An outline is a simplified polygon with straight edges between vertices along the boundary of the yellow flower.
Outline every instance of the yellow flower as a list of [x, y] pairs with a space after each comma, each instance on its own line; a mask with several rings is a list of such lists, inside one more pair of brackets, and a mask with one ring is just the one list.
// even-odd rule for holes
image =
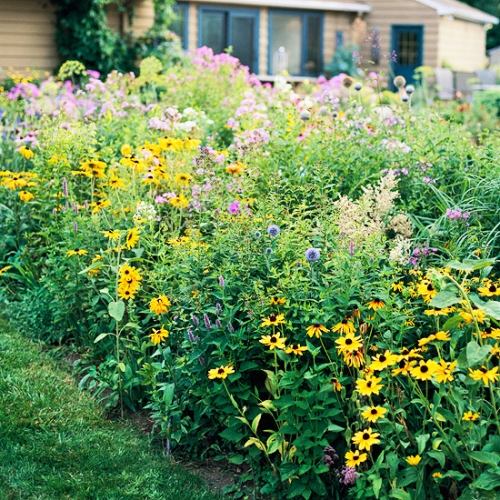
[[125, 157], [129, 157], [132, 156], [133, 151], [131, 146], [128, 144], [123, 144], [120, 149], [121, 155]]
[[424, 314], [428, 316], [444, 316], [452, 313], [456, 311], [456, 307], [451, 306], [443, 308], [439, 309], [439, 308], [424, 310]]
[[387, 409], [381, 406], [373, 406], [366, 408], [361, 414], [364, 419], [372, 423], [373, 423], [384, 417], [387, 411]]
[[285, 318], [284, 314], [271, 314], [271, 315], [263, 320], [261, 324], [261, 327], [273, 326], [277, 326], [285, 323]]
[[286, 345], [285, 346], [286, 338], [282, 336], [278, 333], [276, 334], [262, 336], [259, 342], [264, 345], [269, 347], [269, 350], [280, 349], [285, 349]]
[[353, 450], [355, 451], [350, 451], [346, 452], [345, 456], [346, 460], [346, 465], [349, 467], [353, 467], [353, 468], [366, 461], [368, 457], [367, 453], [362, 453], [358, 450]]
[[102, 234], [107, 238], [111, 240], [116, 240], [120, 238], [121, 232], [118, 230], [105, 230], [107, 231], [102, 231]]
[[489, 338], [493, 339], [498, 340], [500, 339], [500, 328], [488, 326], [481, 333], [481, 338]]
[[84, 249], [81, 249], [77, 248], [75, 249], [67, 250], [66, 255], [70, 257], [75, 256], [83, 256], [89, 253], [88, 252], [88, 251]]
[[483, 285], [483, 286], [477, 289], [479, 293], [481, 296], [490, 297], [500, 296], [500, 286], [496, 285], [496, 284], [489, 280], [486, 280]]
[[375, 298], [368, 303], [368, 307], [373, 310], [375, 311], [379, 309], [381, 309], [385, 307], [385, 303], [381, 300], [377, 298]]
[[482, 323], [486, 320], [486, 316], [483, 310], [479, 309], [476, 309], [471, 312], [462, 311], [459, 314], [464, 320], [467, 324], [471, 324], [474, 320], [478, 323]]
[[105, 172], [106, 164], [99, 160], [90, 160], [81, 163], [80, 167], [80, 171], [74, 172], [75, 175], [83, 175], [90, 178], [103, 179], [105, 178]]
[[404, 286], [403, 282], [399, 281], [401, 282], [394, 283], [391, 285], [391, 289], [394, 291], [400, 292], [403, 290]]
[[360, 349], [359, 350], [353, 351], [352, 352], [348, 351], [342, 353], [344, 362], [348, 365], [346, 366], [352, 366], [356, 368], [360, 368], [364, 363], [364, 356], [363, 351], [364, 350]]
[[187, 208], [189, 205], [189, 201], [183, 194], [169, 198], [169, 202], [173, 207], [178, 208]]
[[450, 337], [449, 332], [445, 331], [439, 331], [434, 335], [435, 339], [435, 340], [444, 342], [450, 340]]
[[498, 371], [499, 370], [498, 366], [488, 370], [485, 366], [481, 366], [481, 368], [475, 370], [469, 369], [469, 377], [476, 381], [481, 381], [486, 387], [491, 382], [496, 382], [499, 376]]
[[18, 150], [18, 151], [21, 155], [24, 158], [28, 160], [32, 159], [34, 156], [34, 152], [25, 146], [23, 144]]
[[400, 375], [409, 376], [410, 374], [411, 369], [415, 366], [416, 362], [415, 360], [410, 360], [403, 358], [399, 361], [398, 367], [393, 369], [391, 373], [394, 376]]
[[383, 387], [381, 383], [382, 378], [369, 375], [365, 378], [361, 378], [356, 380], [356, 391], [360, 393], [361, 395], [366, 396], [370, 396], [374, 394], [378, 395]]
[[387, 350], [386, 349], [385, 353], [379, 355], [375, 357], [371, 363], [370, 362], [369, 368], [374, 371], [380, 371], [392, 366], [398, 362], [398, 356], [394, 354]]
[[1, 268], [0, 269], [0, 276], [1, 276], [12, 268], [12, 266], [8, 265]]
[[126, 248], [130, 250], [131, 249], [137, 245], [139, 241], [139, 232], [138, 228], [135, 227], [130, 229], [127, 233], [126, 240]]
[[417, 380], [425, 381], [426, 380], [430, 380], [433, 376], [435, 372], [437, 364], [432, 360], [420, 360], [420, 362], [410, 370], [411, 376]]
[[464, 421], [475, 421], [479, 419], [480, 418], [480, 414], [477, 412], [469, 411], [465, 411], [462, 417], [463, 422]]
[[442, 473], [438, 471], [437, 471], [432, 474], [433, 479], [434, 478], [437, 479], [442, 478]]
[[418, 342], [419, 347], [422, 347], [434, 341], [436, 338], [434, 334], [429, 335], [429, 336], [419, 339]]
[[406, 462], [410, 465], [412, 466], [416, 466], [420, 463], [421, 459], [421, 456], [417, 454], [418, 455], [411, 455], [406, 458]]
[[437, 294], [437, 292], [434, 287], [431, 281], [426, 279], [423, 279], [417, 286], [417, 293], [422, 297], [425, 302], [430, 302]]
[[270, 300], [270, 305], [283, 305], [286, 303], [286, 299], [281, 297], [272, 297]]
[[449, 382], [454, 380], [453, 373], [456, 369], [457, 365], [457, 361], [449, 362], [449, 363], [441, 359], [439, 363], [435, 365], [434, 376], [438, 383], [444, 383]]
[[175, 182], [180, 185], [183, 186], [188, 186], [192, 180], [192, 176], [190, 174], [186, 173], [179, 173], [175, 175]]
[[219, 367], [209, 370], [208, 374], [208, 378], [212, 380], [215, 379], [225, 379], [231, 374], [235, 373], [234, 369], [232, 365], [223, 365]]
[[338, 323], [332, 328], [332, 332], [339, 332], [342, 334], [354, 334], [355, 332], [355, 328], [353, 322], [347, 319], [343, 319], [342, 321]]
[[343, 386], [337, 378], [332, 378], [331, 381], [332, 386], [335, 391], [339, 392], [341, 391]]
[[306, 330], [306, 334], [310, 337], [315, 337], [319, 338], [325, 333], [329, 331], [329, 329], [325, 326], [324, 325], [319, 323], [315, 323], [315, 324], [308, 326]]
[[154, 345], [156, 345], [160, 344], [163, 340], [167, 339], [169, 335], [169, 331], [168, 331], [162, 327], [163, 328], [157, 329], [153, 329], [153, 332], [149, 335], [151, 343]]
[[155, 314], [160, 315], [165, 313], [170, 309], [171, 303], [168, 297], [164, 295], [160, 295], [159, 297], [153, 298], [150, 302], [149, 307], [151, 312]]
[[352, 335], [347, 335], [339, 338], [335, 340], [337, 347], [337, 351], [342, 354], [355, 352], [360, 350], [362, 346], [362, 341], [361, 337], [357, 336], [350, 334]]
[[22, 190], [24, 191], [20, 191], [18, 194], [19, 199], [23, 202], [28, 202], [34, 199], [34, 195], [32, 193]]
[[232, 175], [238, 175], [242, 173], [245, 169], [245, 165], [238, 161], [231, 164], [226, 167], [226, 172]]
[[292, 344], [286, 348], [285, 351], [288, 354], [293, 354], [297, 356], [302, 356], [304, 352], [308, 350], [307, 346], [302, 346], [298, 344]]
[[353, 443], [358, 446], [359, 450], [365, 450], [369, 451], [373, 445], [381, 443], [379, 438], [380, 434], [378, 432], [374, 432], [370, 427], [366, 429], [361, 431], [356, 432], [352, 440]]

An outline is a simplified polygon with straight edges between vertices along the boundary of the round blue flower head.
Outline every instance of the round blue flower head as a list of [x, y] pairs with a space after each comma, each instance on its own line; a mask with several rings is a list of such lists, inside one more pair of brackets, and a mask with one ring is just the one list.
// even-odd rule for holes
[[308, 262], [315, 262], [319, 260], [320, 258], [320, 249], [312, 247], [308, 248], [305, 252], [305, 256]]

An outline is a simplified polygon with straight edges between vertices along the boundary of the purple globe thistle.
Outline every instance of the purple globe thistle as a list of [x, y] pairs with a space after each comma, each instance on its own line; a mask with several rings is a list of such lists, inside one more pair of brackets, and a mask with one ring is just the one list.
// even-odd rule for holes
[[338, 475], [340, 483], [346, 486], [350, 486], [354, 485], [358, 477], [358, 473], [356, 472], [355, 468], [345, 466], [339, 471]]
[[271, 224], [267, 229], [267, 233], [272, 237], [275, 237], [279, 235], [281, 230], [279, 226], [275, 224]]
[[228, 212], [233, 215], [235, 215], [239, 214], [240, 210], [240, 202], [236, 200], [232, 202], [231, 202], [228, 207]]
[[320, 259], [320, 255], [321, 253], [319, 248], [318, 248], [310, 247], [312, 248], [308, 248], [305, 252], [305, 257], [307, 261], [312, 263], [317, 261]]

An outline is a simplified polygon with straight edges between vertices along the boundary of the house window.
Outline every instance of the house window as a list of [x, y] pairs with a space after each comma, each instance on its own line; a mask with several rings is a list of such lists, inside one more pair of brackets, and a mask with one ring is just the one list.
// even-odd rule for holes
[[248, 66], [252, 72], [256, 72], [258, 68], [258, 52], [257, 48], [258, 34], [258, 10], [254, 9], [247, 9], [204, 6], [199, 7], [199, 46], [206, 46], [212, 48], [215, 53], [221, 53], [230, 46], [232, 49], [232, 55], [238, 58], [242, 64]]
[[335, 34], [336, 48], [337, 50], [343, 47], [344, 45], [344, 32], [342, 31], [336, 31]]
[[180, 37], [183, 49], [188, 49], [188, 4], [179, 2], [174, 4], [173, 9], [176, 16], [169, 29]]
[[381, 55], [380, 29], [373, 29], [371, 32], [370, 41], [371, 45], [370, 50], [370, 58], [372, 63], [376, 65], [380, 65]]
[[290, 75], [318, 75], [322, 70], [323, 59], [322, 54], [322, 43], [323, 17], [321, 13], [294, 11], [274, 10], [270, 12], [269, 25], [269, 49], [270, 53], [269, 62], [271, 74], [276, 74], [286, 69]]

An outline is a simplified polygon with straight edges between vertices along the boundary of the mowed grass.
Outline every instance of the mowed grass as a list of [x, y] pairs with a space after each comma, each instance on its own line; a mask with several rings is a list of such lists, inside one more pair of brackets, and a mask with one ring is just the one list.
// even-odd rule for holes
[[10, 330], [4, 322], [0, 321], [0, 496], [1, 500], [18, 498], [57, 499], [61, 498], [80, 499], [215, 499], [202, 480], [171, 464], [160, 454], [151, 449], [148, 438], [122, 423], [106, 421], [97, 403], [87, 395], [80, 392], [69, 374], [60, 368], [34, 344]]

